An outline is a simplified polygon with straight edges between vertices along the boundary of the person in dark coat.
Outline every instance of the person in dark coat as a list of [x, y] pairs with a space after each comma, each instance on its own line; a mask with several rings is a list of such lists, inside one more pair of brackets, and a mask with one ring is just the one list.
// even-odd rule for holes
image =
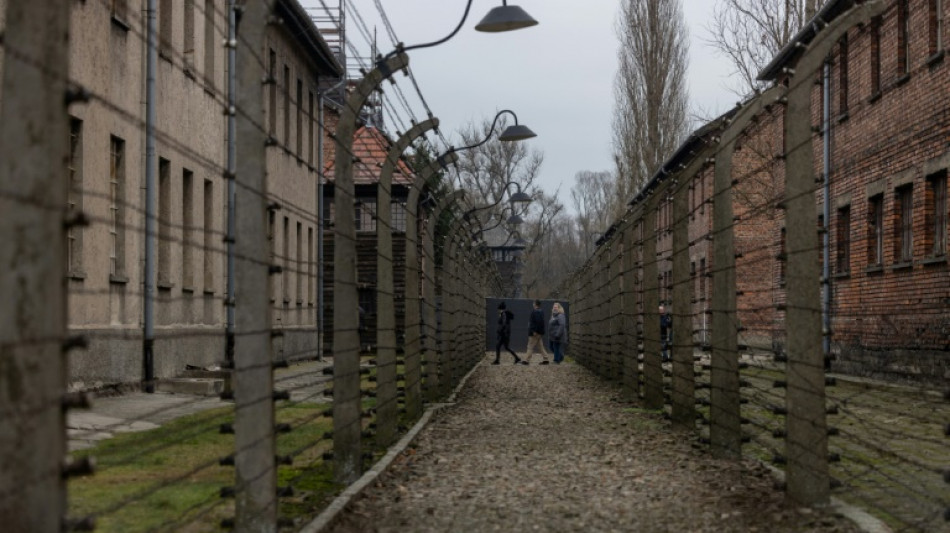
[[515, 365], [522, 361], [515, 352], [509, 346], [511, 331], [511, 320], [515, 315], [507, 309], [505, 302], [501, 302], [498, 306], [498, 315], [496, 335], [497, 336], [496, 349], [496, 357], [492, 364], [496, 365], [500, 364], [500, 358], [501, 348], [504, 347], [514, 358]]
[[544, 347], [545, 320], [541, 308], [541, 302], [538, 300], [534, 300], [534, 307], [529, 320], [529, 336], [525, 358], [522, 364], [528, 365], [533, 353], [541, 353], [542, 359], [540, 364], [544, 365], [549, 364], [547, 357], [547, 353]]

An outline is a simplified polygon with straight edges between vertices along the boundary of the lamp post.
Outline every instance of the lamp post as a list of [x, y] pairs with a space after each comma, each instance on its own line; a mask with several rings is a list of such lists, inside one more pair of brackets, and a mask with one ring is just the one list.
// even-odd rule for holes
[[[460, 29], [467, 18], [473, 0], [469, 0], [461, 21], [451, 33], [441, 40], [408, 47], [400, 46], [378, 61], [374, 69], [364, 76], [346, 102], [336, 129], [335, 139], [338, 144], [334, 171], [336, 207], [334, 250], [334, 334], [333, 340], [335, 393], [333, 414], [334, 436], [334, 468], [337, 481], [349, 484], [357, 479], [361, 473], [361, 402], [359, 364], [359, 340], [356, 325], [359, 319], [356, 279], [356, 242], [353, 199], [354, 195], [352, 145], [357, 115], [368, 97], [387, 78], [395, 72], [408, 66], [407, 51], [435, 46], [452, 38]], [[479, 31], [496, 32], [514, 30], [538, 24], [521, 10], [504, 2], [502, 7], [493, 9], [476, 27]]]

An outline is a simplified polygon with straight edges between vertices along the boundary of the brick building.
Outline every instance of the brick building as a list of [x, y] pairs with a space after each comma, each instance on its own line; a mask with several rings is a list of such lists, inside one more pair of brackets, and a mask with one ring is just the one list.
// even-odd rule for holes
[[[368, 348], [376, 345], [377, 315], [376, 299], [377, 289], [377, 232], [386, 229], [378, 226], [376, 217], [377, 195], [380, 169], [393, 142], [381, 130], [371, 125], [371, 121], [354, 132], [352, 155], [357, 162], [354, 166], [355, 214], [355, 225], [357, 237], [357, 277], [360, 313], [360, 332], [361, 346]], [[415, 175], [406, 161], [401, 159], [395, 167], [392, 179], [391, 228], [392, 234], [396, 329], [402, 332], [405, 312], [405, 258], [406, 204]], [[332, 223], [335, 211], [334, 162], [331, 155], [325, 166], [327, 181], [324, 187], [324, 198], [325, 228], [324, 233], [325, 257], [331, 258], [335, 233]], [[330, 259], [325, 265], [324, 292], [326, 299], [324, 334], [327, 344], [332, 343], [333, 331], [333, 263]]]
[[[70, 2], [69, 80], [89, 90], [90, 101], [71, 104], [66, 217], [82, 213], [91, 224], [69, 228], [66, 243], [69, 329], [89, 337], [90, 347], [70, 353], [70, 381], [77, 386], [95, 383], [136, 382], [142, 379], [142, 335], [144, 280], [145, 97], [146, 13], [137, 3], [120, 0], [109, 2]], [[189, 364], [207, 366], [225, 359], [226, 277], [225, 247], [227, 183], [224, 177], [227, 149], [227, 64], [224, 43], [228, 26], [226, 0], [159, 1], [156, 17], [159, 45], [156, 79], [157, 290], [155, 297], [155, 377], [177, 376]], [[278, 207], [270, 212], [274, 261], [285, 266], [283, 275], [274, 280], [274, 325], [287, 331], [277, 349], [299, 356], [317, 352], [315, 336], [304, 334], [315, 329], [315, 254], [317, 161], [315, 147], [322, 128], [316, 122], [319, 89], [339, 80], [343, 70], [297, 0], [278, 0], [275, 9], [284, 24], [267, 26], [266, 47], [261, 52], [273, 82], [265, 92], [267, 129], [276, 142], [267, 149], [268, 200]], [[7, 0], [0, 0], [0, 13], [5, 13]]]
[[[896, 374], [937, 381], [950, 377], [950, 267], [947, 252], [947, 172], [950, 165], [950, 72], [944, 56], [949, 39], [945, 22], [950, 16], [950, 3], [933, 0], [890, 0], [881, 16], [848, 30], [829, 59], [827, 74], [815, 79], [811, 110], [817, 199], [816, 226], [819, 236], [828, 235], [832, 369], [881, 377]], [[785, 154], [795, 147], [785, 147], [785, 106], [778, 103], [765, 106], [739, 137], [733, 157], [732, 195], [740, 345], [781, 350], [784, 346], [785, 260]], [[689, 177], [689, 240], [694, 341], [701, 343], [706, 332], [704, 316], [711, 288], [705, 277], [715, 268], [708, 240], [712, 233], [711, 203], [714, 198], [710, 165]], [[709, 137], [696, 144], [697, 136], [712, 123], [699, 130], [660, 170], [649, 188], [655, 194], [657, 263], [660, 300], [669, 301], [673, 286], [670, 262], [673, 246], [669, 235], [677, 215], [671, 211], [675, 185], [664, 178], [687, 166], [701, 149], [719, 141]], [[794, 69], [801, 50], [816, 36], [815, 30], [853, 7], [851, 0], [828, 1], [813, 21], [762, 71], [761, 78], [779, 85], [788, 84], [787, 69]], [[829, 170], [829, 218], [825, 232], [823, 181], [826, 164]], [[824, 96], [828, 98], [829, 127], [823, 128]]]

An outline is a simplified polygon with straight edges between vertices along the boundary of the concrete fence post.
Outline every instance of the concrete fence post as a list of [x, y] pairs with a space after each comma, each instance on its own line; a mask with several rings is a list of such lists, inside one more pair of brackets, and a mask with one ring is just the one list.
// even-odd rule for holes
[[277, 505], [272, 358], [269, 250], [267, 230], [266, 176], [265, 153], [266, 135], [258, 126], [264, 123], [262, 69], [258, 61], [259, 51], [264, 49], [266, 26], [265, 21], [272, 15], [273, 1], [245, 2], [236, 61], [237, 79], [237, 108], [243, 111], [237, 115], [237, 149], [241, 159], [240, 169], [234, 177], [237, 184], [235, 196], [236, 223], [235, 242], [235, 330], [234, 364], [236, 508], [235, 526], [237, 531], [256, 532], [276, 531]]
[[786, 406], [787, 410], [787, 497], [800, 505], [824, 504], [829, 500], [830, 484], [828, 468], [824, 368], [821, 323], [820, 275], [815, 214], [816, 205], [811, 100], [814, 77], [841, 36], [850, 28], [883, 12], [885, 1], [873, 0], [854, 7], [821, 30], [799, 58], [789, 82], [785, 122], [787, 263], [787, 313], [788, 349]]
[[643, 239], [644, 329], [644, 353], [643, 364], [645, 404], [648, 409], [660, 409], [664, 406], [663, 379], [660, 351], [659, 315], [658, 311], [659, 293], [657, 243], [656, 234], [657, 230], [656, 217], [660, 195], [656, 189], [648, 192], [643, 211]]
[[0, 110], [0, 210], [5, 216], [0, 228], [0, 295], [0, 389], [0, 494], [0, 523], [9, 531], [57, 532], [62, 530], [66, 511], [66, 493], [62, 467], [66, 451], [65, 417], [63, 407], [67, 368], [64, 350], [66, 332], [65, 225], [80, 223], [79, 214], [65, 221], [68, 180], [66, 162], [70, 130], [65, 103], [67, 94], [69, 7], [50, 0], [35, 0], [28, 2], [7, 2], [3, 53], [2, 106]]
[[354, 205], [355, 191], [353, 176], [354, 155], [352, 149], [357, 117], [366, 100], [385, 79], [409, 65], [406, 53], [399, 53], [383, 61], [361, 79], [347, 99], [336, 128], [335, 139], [337, 147], [334, 165], [335, 231], [334, 239], [333, 364], [334, 385], [333, 406], [334, 468], [337, 481], [346, 484], [356, 481], [362, 472], [362, 453], [361, 448], [362, 420], [360, 364], [359, 315], [357, 277], [357, 259]]
[[624, 389], [630, 400], [637, 400], [639, 396], [639, 377], [637, 328], [636, 313], [636, 292], [637, 288], [636, 261], [636, 252], [637, 248], [633, 220], [626, 223], [622, 236], [624, 249], [622, 262], [623, 282], [623, 298], [621, 323], [623, 374]]
[[713, 221], [713, 277], [712, 308], [710, 419], [710, 437], [712, 453], [717, 457], [741, 458], [741, 428], [738, 353], [737, 290], [736, 286], [732, 180], [733, 176], [733, 156], [737, 139], [749, 124], [766, 106], [776, 102], [784, 91], [784, 87], [774, 87], [746, 104], [732, 118], [731, 122], [721, 135], [714, 164]]
[[381, 169], [377, 190], [376, 232], [377, 236], [377, 313], [376, 352], [377, 382], [376, 413], [376, 441], [380, 448], [387, 448], [395, 438], [398, 416], [397, 399], [396, 320], [395, 315], [393, 257], [391, 208], [393, 175], [400, 156], [413, 141], [428, 131], [438, 127], [438, 120], [433, 118], [415, 125], [397, 139], [390, 148]]
[[673, 317], [672, 346], [672, 419], [676, 424], [690, 429], [694, 428], [696, 419], [694, 361], [692, 331], [692, 313], [689, 256], [689, 192], [688, 181], [698, 170], [697, 165], [705, 158], [701, 155], [694, 158], [688, 168], [675, 176], [671, 184], [673, 197], [672, 246], [672, 311]]

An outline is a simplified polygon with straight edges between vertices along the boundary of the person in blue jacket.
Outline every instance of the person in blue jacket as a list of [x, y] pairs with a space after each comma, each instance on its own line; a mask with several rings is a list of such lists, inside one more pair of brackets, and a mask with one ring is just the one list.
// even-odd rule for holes
[[545, 320], [541, 308], [541, 303], [537, 298], [534, 302], [534, 307], [529, 320], [529, 338], [525, 358], [521, 364], [528, 365], [533, 353], [540, 353], [542, 357], [541, 365], [545, 365], [549, 364], [547, 357], [548, 355], [544, 347]]

